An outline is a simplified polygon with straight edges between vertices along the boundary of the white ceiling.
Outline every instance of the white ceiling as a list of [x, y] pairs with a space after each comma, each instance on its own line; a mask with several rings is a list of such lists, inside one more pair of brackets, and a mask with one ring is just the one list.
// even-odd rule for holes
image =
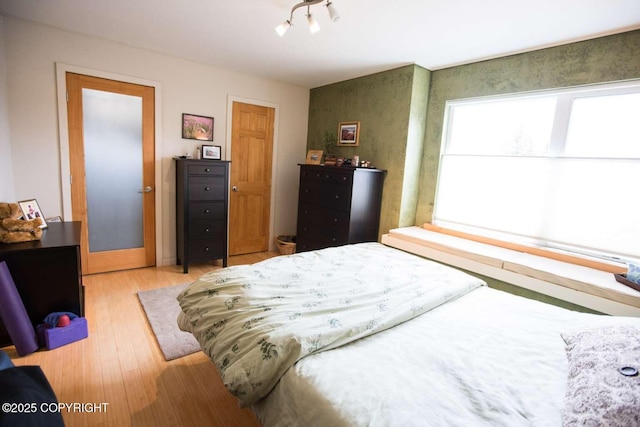
[[275, 26], [287, 19], [297, 0], [0, 0], [0, 14], [18, 17], [69, 30], [241, 72], [311, 88], [414, 63], [431, 70], [617, 33], [640, 28], [640, 0], [332, 0], [342, 18], [330, 23], [324, 3], [310, 7], [322, 30], [314, 35], [309, 34], [303, 7], [295, 11], [292, 28], [281, 39], [274, 31]]

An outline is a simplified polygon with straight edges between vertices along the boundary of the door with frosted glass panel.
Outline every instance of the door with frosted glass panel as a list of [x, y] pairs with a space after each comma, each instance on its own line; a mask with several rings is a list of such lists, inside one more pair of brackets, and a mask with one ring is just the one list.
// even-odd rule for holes
[[82, 220], [82, 240], [81, 244], [83, 273], [87, 274], [151, 266], [155, 265], [155, 210], [154, 155], [155, 151], [154, 122], [154, 88], [71, 73], [67, 73], [68, 110], [72, 208], [73, 220]]

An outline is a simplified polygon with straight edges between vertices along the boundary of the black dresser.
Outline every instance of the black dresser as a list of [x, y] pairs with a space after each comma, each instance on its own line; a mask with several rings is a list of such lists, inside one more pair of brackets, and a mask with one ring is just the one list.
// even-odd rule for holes
[[227, 259], [228, 253], [227, 244], [229, 170], [229, 162], [217, 160], [176, 159], [176, 218], [177, 262], [183, 265], [183, 272], [188, 273], [188, 263], [210, 261], [217, 259], [223, 259], [223, 266], [227, 267]]
[[354, 243], [377, 241], [379, 227], [383, 182], [386, 171], [372, 168], [358, 168], [346, 166], [336, 167], [316, 165], [300, 165], [300, 180], [296, 251], [301, 252]]
[[[29, 317], [34, 327], [41, 323], [47, 315], [53, 312], [68, 311], [84, 317], [84, 290], [82, 282], [80, 248], [81, 222], [49, 222], [47, 229], [43, 230], [42, 240], [7, 244], [0, 244], [0, 261], [5, 261]], [[0, 348], [12, 343], [4, 324], [0, 318]]]

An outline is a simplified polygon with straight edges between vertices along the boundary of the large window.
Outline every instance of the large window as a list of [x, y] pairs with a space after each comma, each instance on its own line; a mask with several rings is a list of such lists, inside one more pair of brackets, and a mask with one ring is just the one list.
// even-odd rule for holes
[[640, 258], [640, 81], [486, 98], [451, 101], [447, 103], [433, 222], [441, 226], [514, 242], [532, 244], [591, 256], [637, 262]]

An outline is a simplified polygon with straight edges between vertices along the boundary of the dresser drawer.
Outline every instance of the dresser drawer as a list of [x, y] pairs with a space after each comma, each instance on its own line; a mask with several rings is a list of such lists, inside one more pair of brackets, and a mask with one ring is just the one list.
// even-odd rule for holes
[[218, 220], [192, 221], [189, 225], [189, 232], [188, 234], [190, 239], [194, 240], [211, 239], [220, 236], [224, 236], [225, 232], [225, 226], [224, 219], [220, 219]]
[[304, 202], [339, 210], [346, 211], [350, 211], [351, 201], [351, 187], [339, 185], [328, 185], [317, 180], [311, 180], [301, 184], [300, 191], [300, 202]]
[[224, 201], [218, 202], [210, 202], [188, 203], [188, 216], [189, 220], [224, 220], [226, 207]]
[[220, 239], [210, 240], [198, 240], [190, 241], [188, 246], [189, 250], [189, 259], [192, 261], [216, 259], [226, 255], [226, 244], [223, 238]]
[[298, 221], [300, 230], [298, 234], [305, 233], [310, 229], [323, 229], [337, 232], [347, 235], [349, 228], [349, 221], [350, 217], [348, 212], [333, 210], [304, 203], [300, 205], [298, 213]]
[[188, 175], [192, 176], [195, 175], [213, 175], [226, 176], [226, 167], [224, 164], [218, 165], [214, 165], [208, 164], [204, 165], [198, 164], [193, 164], [188, 166]]
[[325, 184], [343, 184], [351, 187], [353, 182], [353, 172], [349, 170], [340, 171], [331, 169], [326, 169], [322, 170], [301, 170], [301, 186], [304, 181], [308, 182], [317, 181]]
[[225, 180], [225, 176], [214, 176], [210, 177], [200, 176], [190, 176], [188, 182], [189, 197], [190, 201], [199, 200], [224, 200], [226, 195]]
[[296, 244], [296, 252], [301, 252], [319, 249], [344, 245], [348, 243], [347, 238], [339, 235], [333, 235], [330, 233], [313, 233], [302, 237], [298, 236]]

